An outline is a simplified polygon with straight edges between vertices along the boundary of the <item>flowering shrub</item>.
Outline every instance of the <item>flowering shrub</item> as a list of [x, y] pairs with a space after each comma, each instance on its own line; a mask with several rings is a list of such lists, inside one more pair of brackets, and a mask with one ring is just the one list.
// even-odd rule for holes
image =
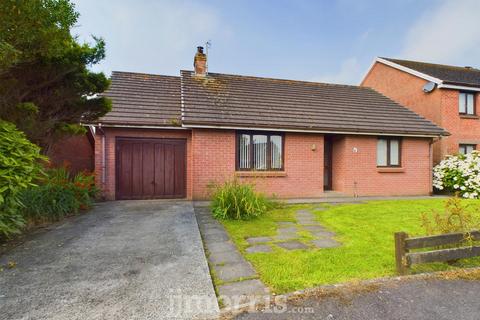
[[460, 154], [447, 157], [434, 167], [433, 174], [433, 185], [436, 189], [449, 191], [457, 193], [465, 198], [477, 199], [480, 195], [480, 152], [474, 151], [465, 155]]

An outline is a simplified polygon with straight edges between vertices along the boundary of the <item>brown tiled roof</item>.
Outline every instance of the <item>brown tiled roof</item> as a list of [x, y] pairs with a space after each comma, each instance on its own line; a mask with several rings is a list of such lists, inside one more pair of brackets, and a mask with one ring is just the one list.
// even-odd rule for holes
[[180, 77], [113, 71], [111, 79], [111, 84], [110, 89], [103, 94], [112, 99], [112, 111], [97, 121], [103, 124], [142, 125], [149, 126], [180, 126], [181, 114], [180, 81]]
[[186, 126], [212, 126], [311, 130], [333, 132], [394, 134], [403, 135], [444, 135], [448, 134], [441, 128], [370, 88], [355, 86], [318, 83], [210, 73], [205, 77], [199, 77], [188, 71], [182, 71], [183, 117], [182, 123]]
[[446, 84], [462, 85], [467, 86], [480, 87], [480, 70], [475, 68], [454, 66], [422, 62], [387, 58], [381, 58], [386, 60], [425, 74], [442, 80]]

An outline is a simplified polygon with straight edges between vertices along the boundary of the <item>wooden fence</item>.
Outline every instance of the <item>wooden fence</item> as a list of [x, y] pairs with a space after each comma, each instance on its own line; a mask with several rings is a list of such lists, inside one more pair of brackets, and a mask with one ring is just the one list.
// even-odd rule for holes
[[[398, 273], [402, 275], [406, 273], [409, 267], [414, 264], [434, 262], [443, 262], [472, 257], [480, 256], [480, 246], [466, 246], [455, 248], [416, 252], [410, 252], [410, 250], [436, 247], [444, 245], [460, 245], [465, 239], [465, 233], [454, 233], [430, 236], [418, 237], [409, 238], [407, 233], [403, 232], [398, 232], [394, 234], [395, 242], [395, 246], [396, 268]], [[470, 236], [473, 241], [480, 240], [480, 231], [471, 231]]]

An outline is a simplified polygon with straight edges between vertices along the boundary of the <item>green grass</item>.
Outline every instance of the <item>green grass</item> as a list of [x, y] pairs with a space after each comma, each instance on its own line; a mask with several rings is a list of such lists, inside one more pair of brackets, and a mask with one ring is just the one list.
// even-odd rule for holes
[[[410, 236], [426, 234], [421, 225], [421, 212], [429, 212], [433, 209], [443, 210], [444, 199], [421, 200], [372, 201], [368, 203], [330, 206], [325, 211], [314, 211], [320, 205], [296, 205], [274, 210], [259, 218], [247, 221], [221, 221], [242, 253], [254, 266], [263, 282], [269, 286], [276, 293], [282, 293], [314, 286], [395, 275], [394, 245], [393, 232], [406, 231]], [[290, 251], [275, 247], [273, 252], [248, 254], [244, 252], [248, 244], [244, 238], [255, 236], [272, 236], [276, 234], [276, 221], [295, 221], [295, 212], [300, 209], [309, 209], [315, 214], [321, 224], [337, 234], [336, 239], [343, 244], [339, 248], [299, 250]], [[476, 266], [480, 265], [480, 258], [459, 261], [454, 266], [440, 263], [417, 265], [412, 268], [412, 273], [445, 270], [454, 268]], [[475, 216], [480, 217], [480, 201], [462, 200], [475, 212]], [[307, 242], [310, 238], [309, 233], [303, 233], [299, 241]]]

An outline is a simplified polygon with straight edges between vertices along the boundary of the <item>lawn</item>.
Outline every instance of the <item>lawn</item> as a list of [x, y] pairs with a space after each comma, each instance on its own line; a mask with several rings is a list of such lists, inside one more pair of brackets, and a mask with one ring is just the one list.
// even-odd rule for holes
[[[242, 253], [254, 266], [263, 282], [269, 286], [275, 293], [282, 293], [314, 286], [395, 275], [394, 247], [393, 232], [404, 231], [411, 235], [426, 235], [421, 225], [420, 213], [429, 212], [433, 209], [443, 210], [445, 200], [441, 199], [420, 200], [373, 201], [361, 204], [349, 204], [333, 206], [315, 204], [307, 205], [294, 205], [274, 210], [259, 218], [248, 221], [221, 221]], [[338, 248], [298, 250], [290, 251], [275, 247], [272, 253], [245, 253], [248, 244], [244, 238], [255, 236], [275, 236], [277, 227], [276, 221], [295, 221], [295, 212], [300, 209], [307, 209], [316, 215], [317, 219], [323, 226], [337, 234], [335, 239], [343, 244]], [[439, 264], [417, 265], [411, 270], [414, 273], [480, 265], [480, 258], [459, 261], [455, 265]], [[476, 217], [480, 218], [480, 202], [473, 200], [463, 200]], [[308, 241], [310, 237], [308, 233], [302, 233], [299, 241]], [[314, 210], [320, 206], [328, 206], [327, 210]]]

